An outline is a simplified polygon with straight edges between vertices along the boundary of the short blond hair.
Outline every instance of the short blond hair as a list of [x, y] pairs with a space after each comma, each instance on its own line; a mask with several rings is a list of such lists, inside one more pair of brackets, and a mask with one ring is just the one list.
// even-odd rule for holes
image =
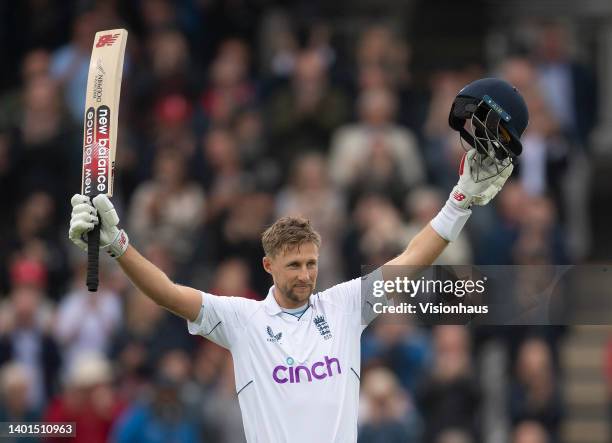
[[307, 243], [313, 243], [319, 248], [321, 244], [321, 236], [312, 227], [309, 220], [300, 216], [286, 216], [279, 219], [262, 234], [262, 246], [267, 257], [275, 257], [279, 252], [283, 252], [291, 248]]

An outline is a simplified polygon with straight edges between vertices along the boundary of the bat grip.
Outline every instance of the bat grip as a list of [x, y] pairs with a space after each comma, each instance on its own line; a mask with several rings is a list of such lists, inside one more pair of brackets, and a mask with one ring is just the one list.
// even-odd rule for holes
[[99, 281], [98, 274], [99, 276], [99, 254], [100, 232], [100, 224], [97, 224], [92, 231], [89, 232], [88, 237], [88, 257], [86, 281], [87, 287], [90, 292], [97, 292]]

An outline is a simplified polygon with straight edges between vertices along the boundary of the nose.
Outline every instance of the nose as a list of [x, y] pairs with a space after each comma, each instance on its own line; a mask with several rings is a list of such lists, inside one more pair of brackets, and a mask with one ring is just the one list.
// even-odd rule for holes
[[310, 280], [310, 274], [308, 269], [307, 266], [303, 266], [300, 270], [299, 277], [298, 277], [300, 281], [305, 282], [311, 281]]

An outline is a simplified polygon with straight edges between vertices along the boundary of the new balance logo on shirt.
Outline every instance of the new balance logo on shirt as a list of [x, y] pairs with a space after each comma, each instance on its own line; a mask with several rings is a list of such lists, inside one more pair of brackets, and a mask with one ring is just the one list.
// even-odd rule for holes
[[289, 383], [312, 382], [313, 380], [321, 380], [334, 375], [334, 362], [338, 374], [342, 373], [339, 360], [336, 358], [325, 356], [323, 361], [318, 361], [312, 364], [310, 368], [304, 365], [290, 366], [279, 365], [274, 368], [272, 372], [272, 377], [275, 382], [279, 384]]

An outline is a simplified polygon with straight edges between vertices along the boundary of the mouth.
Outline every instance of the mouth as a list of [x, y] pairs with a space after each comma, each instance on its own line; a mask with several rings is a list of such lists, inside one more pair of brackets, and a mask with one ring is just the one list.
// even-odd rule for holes
[[307, 285], [299, 284], [301, 285], [296, 285], [295, 284], [294, 289], [299, 290], [309, 290], [311, 289], [311, 285]]

